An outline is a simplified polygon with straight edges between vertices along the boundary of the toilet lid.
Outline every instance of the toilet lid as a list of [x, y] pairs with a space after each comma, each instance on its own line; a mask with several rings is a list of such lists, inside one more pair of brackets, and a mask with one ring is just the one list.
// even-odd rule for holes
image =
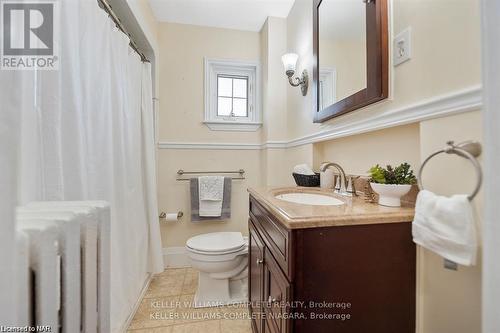
[[245, 240], [240, 232], [217, 232], [213, 233], [210, 233], [198, 235], [191, 238], [187, 241], [186, 246], [197, 251], [208, 252], [226, 252], [240, 249], [245, 246]]

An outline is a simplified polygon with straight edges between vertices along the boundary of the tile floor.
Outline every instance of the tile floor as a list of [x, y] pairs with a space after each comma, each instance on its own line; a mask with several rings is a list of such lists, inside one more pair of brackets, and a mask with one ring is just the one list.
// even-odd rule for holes
[[128, 329], [128, 333], [142, 333], [146, 332], [159, 333], [251, 333], [251, 325], [246, 305], [237, 305], [195, 309], [192, 304], [198, 281], [198, 272], [190, 268], [180, 268], [178, 269], [168, 269], [154, 277]]

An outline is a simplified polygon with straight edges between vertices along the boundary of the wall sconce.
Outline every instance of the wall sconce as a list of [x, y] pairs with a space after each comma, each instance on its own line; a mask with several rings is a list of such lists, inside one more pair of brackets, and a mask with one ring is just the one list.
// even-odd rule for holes
[[298, 55], [294, 53], [288, 53], [282, 56], [282, 60], [290, 85], [295, 87], [299, 86], [301, 87], [302, 95], [305, 96], [307, 95], [308, 85], [308, 75], [307, 70], [303, 70], [301, 79], [297, 77], [293, 78], [296, 70], [296, 64], [298, 59]]

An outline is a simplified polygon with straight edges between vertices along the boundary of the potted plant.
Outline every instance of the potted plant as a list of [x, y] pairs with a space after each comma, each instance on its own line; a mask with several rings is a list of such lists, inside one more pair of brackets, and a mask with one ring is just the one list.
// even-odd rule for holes
[[404, 163], [394, 168], [390, 164], [385, 168], [378, 165], [373, 166], [369, 171], [371, 177], [370, 182], [371, 187], [379, 196], [379, 204], [384, 206], [397, 207], [401, 207], [401, 197], [408, 193], [410, 190], [412, 185], [416, 183], [416, 178], [413, 173], [413, 171], [408, 163]]

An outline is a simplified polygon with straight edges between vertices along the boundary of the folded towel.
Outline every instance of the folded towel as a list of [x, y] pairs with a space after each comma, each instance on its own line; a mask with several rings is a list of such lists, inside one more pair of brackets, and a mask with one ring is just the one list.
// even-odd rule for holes
[[297, 174], [308, 175], [315, 175], [314, 171], [306, 164], [299, 164], [301, 165], [296, 165], [293, 170], [293, 172]]
[[220, 176], [202, 176], [198, 178], [199, 192], [199, 215], [203, 217], [220, 217], [222, 212], [222, 204], [224, 188], [224, 177]]
[[199, 183], [198, 178], [191, 178], [190, 181], [191, 212], [191, 221], [193, 222], [221, 220], [226, 220], [231, 218], [231, 195], [232, 181], [231, 177], [224, 177], [223, 197], [222, 202], [222, 207], [220, 216], [216, 217], [208, 217], [200, 216], [199, 212], [200, 208], [199, 191]]
[[429, 191], [424, 190], [419, 192], [416, 204], [414, 220], [412, 226], [413, 239], [415, 243], [420, 245], [438, 254], [444, 258], [459, 264], [468, 266], [475, 265], [477, 249], [477, 234], [476, 225], [472, 208], [467, 196], [465, 195], [456, 195], [449, 197], [438, 196]]

